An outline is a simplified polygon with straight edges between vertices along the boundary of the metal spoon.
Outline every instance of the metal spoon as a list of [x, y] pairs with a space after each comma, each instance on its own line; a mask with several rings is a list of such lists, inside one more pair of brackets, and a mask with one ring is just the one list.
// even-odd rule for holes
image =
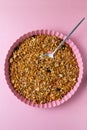
[[48, 53], [48, 52], [44, 54], [43, 53], [40, 57], [41, 59], [45, 56], [47, 56], [53, 58], [55, 53], [65, 44], [65, 42], [70, 36], [78, 27], [83, 21], [84, 21], [85, 17], [83, 18], [82, 19], [74, 28], [66, 37], [58, 46], [52, 53]]

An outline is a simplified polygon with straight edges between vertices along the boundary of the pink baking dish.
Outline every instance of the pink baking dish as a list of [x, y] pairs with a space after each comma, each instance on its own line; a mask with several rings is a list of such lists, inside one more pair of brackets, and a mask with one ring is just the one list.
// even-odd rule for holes
[[74, 54], [75, 54], [78, 64], [79, 68], [79, 72], [78, 81], [75, 85], [73, 89], [69, 92], [68, 93], [68, 94], [64, 96], [61, 100], [56, 100], [48, 103], [42, 104], [35, 104], [26, 99], [18, 93], [16, 92], [12, 85], [10, 81], [9, 70], [9, 63], [8, 61], [15, 47], [19, 45], [19, 43], [20, 43], [26, 39], [32, 36], [33, 35], [39, 35], [43, 34], [54, 35], [62, 39], [66, 38], [64, 37], [66, 36], [61, 33], [55, 31], [43, 30], [35, 30], [37, 31], [33, 31], [26, 34], [22, 36], [15, 42], [13, 44], [8, 52], [7, 57], [6, 55], [5, 66], [5, 77], [8, 85], [11, 90], [17, 98], [18, 98], [25, 103], [31, 106], [42, 108], [49, 108], [53, 107], [58, 106], [66, 101], [70, 98], [71, 98], [71, 97], [76, 91], [80, 85], [83, 75], [83, 64], [81, 55], [77, 47], [76, 46], [70, 39], [66, 41], [72, 49]]

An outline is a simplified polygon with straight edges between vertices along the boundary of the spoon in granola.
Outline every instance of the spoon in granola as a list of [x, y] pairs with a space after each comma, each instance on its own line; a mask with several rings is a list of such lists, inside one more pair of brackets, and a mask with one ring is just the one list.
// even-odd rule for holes
[[52, 58], [53, 58], [55, 53], [65, 44], [65, 42], [71, 35], [78, 27], [83, 21], [84, 21], [85, 17], [83, 18], [82, 19], [74, 28], [65, 38], [58, 46], [54, 51], [50, 53], [51, 52], [48, 52], [44, 54], [40, 55], [40, 59], [43, 59], [44, 55], [45, 56]]

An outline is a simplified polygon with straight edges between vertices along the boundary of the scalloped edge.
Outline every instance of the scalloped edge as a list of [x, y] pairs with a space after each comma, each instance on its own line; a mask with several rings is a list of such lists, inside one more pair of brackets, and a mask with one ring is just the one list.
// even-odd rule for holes
[[72, 97], [77, 90], [80, 85], [83, 75], [83, 64], [81, 55], [78, 49], [74, 43], [69, 39], [65, 42], [67, 42], [67, 44], [69, 44], [72, 49], [73, 52], [76, 57], [78, 64], [79, 68], [79, 72], [78, 81], [75, 85], [73, 89], [69, 92], [60, 100], [56, 100], [48, 103], [42, 104], [35, 104], [32, 102], [31, 102], [23, 97], [24, 96], [20, 96], [20, 94], [16, 92], [16, 91], [13, 87], [10, 81], [9, 72], [9, 65], [8, 60], [12, 53], [15, 47], [16, 47], [22, 42], [26, 39], [32, 36], [33, 35], [38, 35], [45, 34], [49, 35], [56, 36], [63, 39], [67, 36], [63, 35], [63, 33], [60, 33], [56, 31], [50, 30], [45, 29], [47, 30], [45, 30], [41, 29], [43, 30], [38, 30], [30, 32], [29, 32], [26, 34], [25, 34], [18, 39], [13, 44], [10, 48], [6, 57], [5, 62], [4, 70], [5, 74], [5, 78], [9, 87], [16, 97], [22, 101], [23, 102], [29, 105], [34, 107], [45, 108], [50, 108], [58, 106], [63, 103], [65, 102]]

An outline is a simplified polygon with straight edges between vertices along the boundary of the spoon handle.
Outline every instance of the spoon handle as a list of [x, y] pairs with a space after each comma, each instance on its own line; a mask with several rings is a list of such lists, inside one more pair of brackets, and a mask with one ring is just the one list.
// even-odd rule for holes
[[57, 51], [58, 50], [62, 47], [63, 44], [64, 46], [65, 42], [70, 36], [78, 27], [84, 20], [86, 18], [84, 17], [74, 28], [66, 37], [59, 45], [53, 52], [53, 56]]

